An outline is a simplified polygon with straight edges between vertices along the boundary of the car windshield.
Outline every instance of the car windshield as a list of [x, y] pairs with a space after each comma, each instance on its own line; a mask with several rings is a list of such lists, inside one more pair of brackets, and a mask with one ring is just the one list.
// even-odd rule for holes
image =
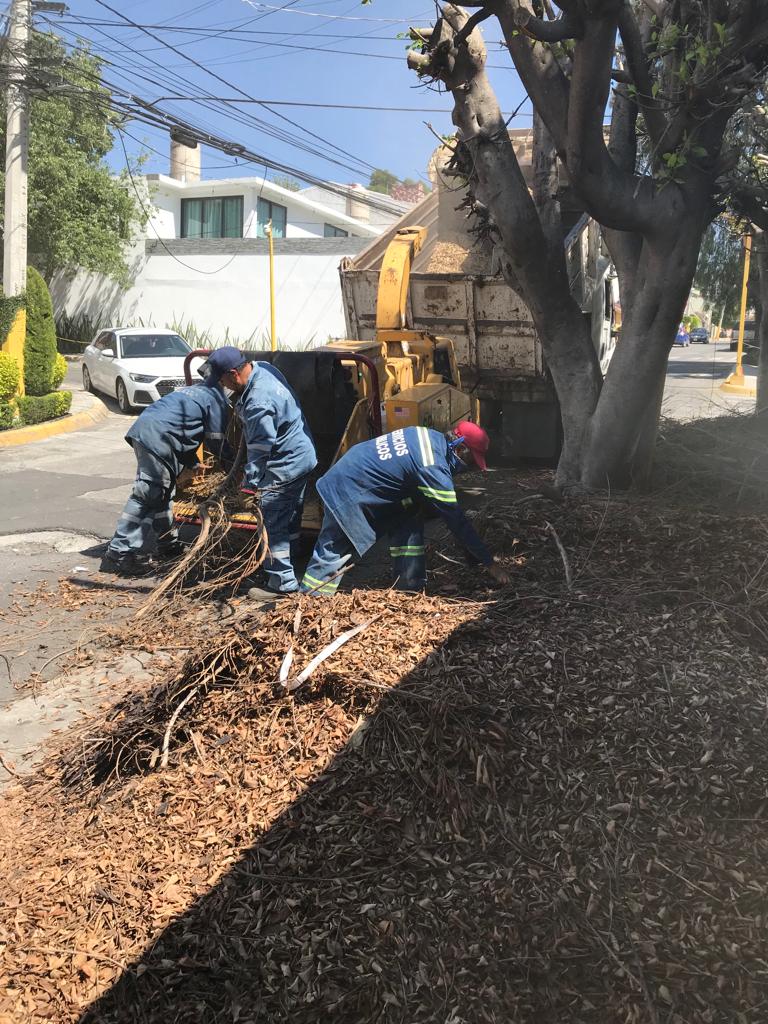
[[122, 357], [127, 359], [136, 358], [143, 358], [184, 356], [191, 351], [190, 347], [180, 336], [173, 334], [161, 334], [143, 333], [122, 336], [120, 340], [122, 351]]

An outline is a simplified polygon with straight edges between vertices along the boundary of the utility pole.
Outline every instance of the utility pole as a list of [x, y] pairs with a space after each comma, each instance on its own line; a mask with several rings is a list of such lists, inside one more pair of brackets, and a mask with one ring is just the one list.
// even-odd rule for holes
[[[6, 52], [7, 88], [7, 125], [4, 210], [3, 293], [10, 297], [23, 295], [26, 287], [28, 203], [27, 180], [28, 130], [27, 64], [31, 4], [30, 0], [12, 0]], [[0, 349], [14, 359], [20, 370], [19, 394], [24, 395], [24, 349], [26, 330], [26, 309], [18, 309], [6, 338], [0, 338]]]
[[31, 4], [30, 0], [12, 0], [7, 55], [8, 84], [7, 93], [7, 127], [5, 179], [3, 290], [6, 296], [22, 295], [26, 287], [28, 204], [27, 183], [28, 123], [28, 98], [26, 84]]

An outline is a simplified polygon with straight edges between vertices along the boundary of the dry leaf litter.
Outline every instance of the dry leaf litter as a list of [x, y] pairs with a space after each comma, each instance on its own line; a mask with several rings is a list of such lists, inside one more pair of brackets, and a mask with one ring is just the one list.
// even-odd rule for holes
[[[39, 778], [7, 799], [0, 815], [0, 848], [6, 887], [0, 917], [0, 1021], [114, 1022], [285, 1021], [500, 1022], [762, 1022], [768, 1019], [768, 845], [767, 834], [768, 599], [764, 567], [765, 519], [695, 511], [588, 501], [558, 506], [531, 495], [519, 502], [493, 500], [474, 518], [514, 575], [510, 587], [490, 593], [477, 570], [459, 565], [449, 544], [430, 555], [437, 590], [457, 587], [468, 600], [357, 590], [329, 602], [295, 598], [260, 616], [245, 611], [230, 628], [193, 611], [175, 632], [197, 647], [164, 681], [71, 736]], [[330, 642], [364, 625], [291, 695], [276, 682], [292, 649], [289, 680]], [[157, 640], [173, 634], [158, 620]]]

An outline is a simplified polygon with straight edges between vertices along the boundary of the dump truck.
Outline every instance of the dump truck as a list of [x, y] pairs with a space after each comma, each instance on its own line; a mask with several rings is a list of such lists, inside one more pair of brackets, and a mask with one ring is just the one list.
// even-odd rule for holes
[[[478, 247], [467, 231], [466, 219], [455, 208], [459, 200], [451, 189], [437, 188], [357, 255], [343, 260], [339, 269], [348, 337], [362, 341], [377, 337], [377, 298], [379, 278], [389, 246], [399, 233], [419, 225], [424, 239], [409, 268], [404, 328], [450, 339], [464, 391], [479, 402], [479, 420], [494, 438], [496, 449], [518, 457], [554, 459], [561, 446], [561, 428], [558, 401], [531, 315], [523, 300], [493, 268], [493, 252]], [[572, 293], [589, 321], [596, 352], [604, 373], [614, 350], [620, 326], [620, 310], [617, 277], [602, 242], [600, 227], [594, 220], [575, 211], [564, 243]]]

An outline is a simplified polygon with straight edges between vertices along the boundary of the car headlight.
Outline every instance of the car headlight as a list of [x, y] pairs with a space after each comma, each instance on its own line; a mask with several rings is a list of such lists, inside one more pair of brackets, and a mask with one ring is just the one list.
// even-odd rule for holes
[[151, 383], [157, 379], [155, 375], [137, 374], [131, 373], [129, 375], [131, 380], [137, 383]]

